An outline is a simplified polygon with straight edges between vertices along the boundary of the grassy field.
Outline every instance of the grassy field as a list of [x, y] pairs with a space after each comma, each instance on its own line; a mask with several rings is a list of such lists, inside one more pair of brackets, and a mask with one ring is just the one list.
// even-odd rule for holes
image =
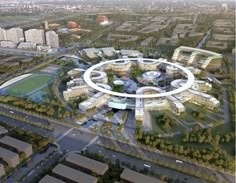
[[154, 132], [160, 134], [169, 133], [173, 133], [175, 132], [184, 130], [184, 128], [177, 123], [175, 124], [176, 125], [165, 129], [162, 125], [158, 123], [155, 119], [159, 114], [165, 112], [163, 113], [168, 114], [168, 111], [164, 111], [160, 112], [156, 111], [154, 112], [152, 112], [150, 113], [152, 121], [152, 128]]
[[5, 91], [5, 94], [10, 95], [17, 96], [21, 96], [33, 91], [34, 90], [47, 83], [52, 79], [52, 77], [48, 75], [37, 75], [26, 79], [10, 87]]

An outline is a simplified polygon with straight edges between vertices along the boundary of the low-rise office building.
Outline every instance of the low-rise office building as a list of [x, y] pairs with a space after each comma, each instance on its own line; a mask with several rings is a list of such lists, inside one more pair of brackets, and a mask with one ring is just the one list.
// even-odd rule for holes
[[5, 172], [4, 165], [3, 164], [0, 164], [0, 179], [4, 174], [5, 176]]
[[7, 145], [16, 149], [17, 151], [22, 152], [25, 154], [26, 158], [27, 158], [33, 154], [32, 145], [27, 143], [11, 137], [9, 136], [4, 136], [4, 137], [0, 139], [0, 143]]
[[120, 177], [124, 182], [129, 183], [164, 183], [164, 182], [158, 179], [145, 175], [129, 169], [125, 168], [125, 169], [122, 173]]
[[182, 64], [193, 66], [202, 69], [216, 69], [221, 67], [222, 61], [222, 55], [217, 53], [205, 50], [189, 47], [182, 46], [180, 47], [175, 49], [175, 51], [172, 57], [172, 60], [177, 62], [184, 63]]
[[88, 158], [79, 154], [73, 153], [70, 154], [70, 155], [65, 158], [67, 162], [74, 164], [83, 169], [89, 173], [92, 172], [97, 174], [98, 175], [103, 175], [107, 172], [108, 168], [108, 165], [104, 163]]
[[97, 57], [100, 52], [100, 50], [95, 48], [86, 48], [88, 49], [83, 49], [82, 52], [88, 57], [92, 59]]
[[101, 48], [101, 50], [104, 56], [110, 57], [115, 55], [116, 54], [116, 50], [112, 47], [104, 47], [106, 48]]
[[39, 182], [40, 183], [67, 183], [63, 181], [49, 175], [47, 175], [43, 177]]
[[139, 51], [135, 50], [130, 50], [122, 49], [120, 52], [122, 56], [133, 57], [138, 57], [142, 55]]
[[[141, 70], [145, 70], [145, 71], [147, 70], [148, 71], [152, 70], [153, 71], [157, 70], [157, 68], [160, 64], [160, 62], [158, 60], [154, 61], [150, 60], [146, 60], [142, 58], [139, 58], [138, 61], [138, 65]], [[163, 59], [159, 59], [160, 61]]]
[[18, 46], [17, 48], [20, 49], [32, 50], [36, 50], [37, 45], [35, 44], [37, 43], [25, 42], [21, 42]]
[[92, 108], [101, 106], [102, 105], [106, 103], [107, 101], [107, 95], [101, 92], [99, 92], [92, 97], [87, 100], [84, 101], [79, 104], [79, 109], [83, 110], [81, 111], [86, 111]]
[[65, 182], [74, 181], [72, 182], [81, 183], [97, 183], [97, 178], [93, 176], [89, 175], [75, 169], [69, 167], [62, 164], [58, 164], [52, 171], [56, 178], [58, 176], [65, 179]]
[[116, 61], [111, 64], [109, 64], [109, 66], [113, 71], [120, 72], [125, 72], [129, 70], [130, 70], [131, 66], [131, 62], [128, 60], [122, 60], [120, 61]]
[[0, 135], [4, 135], [4, 134], [8, 133], [8, 130], [4, 127], [0, 126]]
[[8, 41], [0, 41], [0, 47], [7, 48], [16, 48], [17, 47], [17, 43], [13, 42], [14, 41], [10, 41], [6, 40]]
[[82, 95], [87, 93], [89, 90], [89, 86], [87, 85], [80, 85], [82, 86], [77, 86], [69, 88], [65, 91], [63, 91], [63, 96], [66, 101], [68, 101], [72, 99], [75, 99]]
[[8, 150], [1, 147], [0, 148], [0, 158], [4, 160], [8, 165], [8, 166], [13, 168], [17, 166], [20, 162], [18, 154], [17, 154], [13, 152]]

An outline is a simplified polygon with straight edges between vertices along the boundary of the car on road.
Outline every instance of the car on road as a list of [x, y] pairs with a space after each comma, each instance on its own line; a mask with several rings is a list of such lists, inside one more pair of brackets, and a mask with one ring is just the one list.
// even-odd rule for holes
[[182, 164], [183, 162], [184, 161], [176, 160], [176, 163], [178, 163]]
[[151, 168], [151, 166], [146, 164], [144, 164], [144, 167]]

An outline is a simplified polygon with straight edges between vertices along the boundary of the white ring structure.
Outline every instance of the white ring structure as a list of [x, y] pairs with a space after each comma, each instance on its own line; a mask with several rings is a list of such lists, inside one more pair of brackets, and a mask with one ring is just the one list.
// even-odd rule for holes
[[[193, 84], [195, 79], [194, 75], [189, 70], [182, 66], [175, 63], [172, 63], [165, 60], [160, 60], [143, 58], [144, 60], [156, 62], [157, 61], [161, 63], [162, 63], [174, 66], [183, 71], [187, 76], [187, 82], [181, 87], [174, 90], [162, 93], [152, 94], [133, 94], [121, 93], [108, 90], [103, 88], [99, 86], [91, 80], [91, 74], [95, 69], [99, 68], [104, 65], [109, 64], [111, 64], [118, 61], [123, 61], [127, 59], [120, 59], [105, 61], [95, 65], [91, 66], [84, 74], [84, 81], [91, 87], [101, 92], [111, 95], [120, 97], [135, 98], [152, 98], [163, 97], [173, 95], [184, 91], [192, 87]], [[132, 58], [132, 61], [135, 60], [137, 61], [141, 58]]]

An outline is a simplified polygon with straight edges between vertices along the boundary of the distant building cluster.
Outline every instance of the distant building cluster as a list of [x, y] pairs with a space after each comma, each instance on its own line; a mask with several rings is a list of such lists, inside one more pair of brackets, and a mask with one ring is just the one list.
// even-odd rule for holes
[[97, 15], [96, 21], [100, 23], [101, 25], [105, 25], [109, 24], [109, 19], [106, 17], [108, 16], [100, 15], [98, 17]]
[[47, 31], [45, 35], [45, 30], [31, 29], [24, 31], [20, 28], [12, 28], [7, 30], [3, 29], [0, 28], [0, 47], [7, 48], [13, 48], [24, 49], [28, 50], [47, 51], [50, 49], [55, 49], [59, 48], [59, 39], [58, 34], [57, 34], [53, 31]]

